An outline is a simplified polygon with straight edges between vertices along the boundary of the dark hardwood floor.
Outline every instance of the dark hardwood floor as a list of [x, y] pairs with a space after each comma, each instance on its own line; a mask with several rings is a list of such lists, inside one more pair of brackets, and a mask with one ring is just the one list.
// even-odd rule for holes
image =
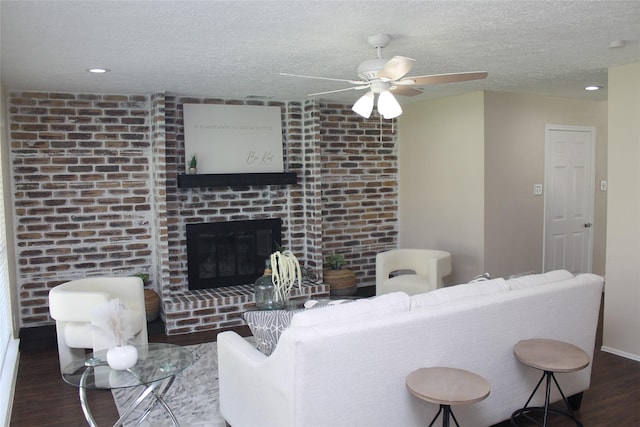
[[[11, 426], [21, 427], [48, 426], [83, 426], [87, 425], [80, 407], [77, 389], [63, 382], [59, 373], [57, 349], [46, 349], [21, 352], [19, 370], [11, 421]], [[597, 350], [594, 355], [591, 387], [584, 395], [581, 407], [577, 414], [586, 427], [612, 426], [621, 427], [640, 426], [640, 363]], [[89, 403], [98, 425], [112, 425], [118, 416], [110, 391], [92, 391], [88, 393]], [[188, 345], [215, 340], [217, 333], [211, 332], [167, 337], [163, 332], [162, 325], [159, 321], [149, 325], [149, 341], [154, 342], [169, 342], [182, 345]], [[561, 419], [552, 418], [550, 425], [559, 427], [575, 425]], [[600, 349], [602, 336], [599, 326], [595, 348]], [[239, 328], [238, 332], [244, 335], [248, 334], [248, 328]], [[508, 427], [510, 423], [504, 422], [494, 427]]]

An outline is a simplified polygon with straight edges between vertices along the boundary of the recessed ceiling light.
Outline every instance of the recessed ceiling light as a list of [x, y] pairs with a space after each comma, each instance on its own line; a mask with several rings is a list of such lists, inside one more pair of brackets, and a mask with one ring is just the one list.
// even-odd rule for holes
[[91, 73], [101, 74], [102, 73], [106, 73], [110, 71], [109, 69], [101, 68], [91, 68], [87, 70], [87, 71]]
[[599, 90], [603, 88], [603, 86], [594, 85], [590, 85], [585, 87], [585, 90], [590, 91], [595, 91]]

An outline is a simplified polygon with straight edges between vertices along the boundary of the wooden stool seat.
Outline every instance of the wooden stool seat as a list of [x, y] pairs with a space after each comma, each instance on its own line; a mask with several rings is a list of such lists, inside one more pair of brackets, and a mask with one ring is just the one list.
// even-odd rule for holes
[[589, 366], [589, 358], [588, 354], [577, 346], [564, 342], [547, 339], [528, 339], [517, 343], [514, 347], [514, 353], [518, 360], [531, 367], [544, 371], [550, 371], [558, 373], [564, 373], [577, 371]]
[[490, 394], [490, 384], [482, 377], [474, 373], [461, 369], [445, 367], [432, 367], [428, 368], [422, 368], [412, 372], [407, 376], [406, 383], [407, 388], [413, 395], [422, 400], [440, 405], [439, 411], [428, 426], [432, 425], [443, 411], [443, 426], [449, 426], [449, 415], [458, 426], [458, 422], [451, 411], [450, 406], [470, 404], [483, 400]]
[[[568, 373], [578, 371], [588, 366], [590, 362], [588, 354], [577, 346], [564, 342], [555, 340], [535, 338], [521, 341], [514, 346], [514, 354], [519, 361], [526, 365], [542, 371], [543, 374], [524, 407], [514, 412], [511, 417], [512, 424], [516, 425], [516, 418], [523, 416], [527, 417], [530, 412], [544, 412], [543, 426], [546, 426], [548, 413], [551, 412], [565, 416], [573, 420], [578, 426], [582, 426], [579, 420], [575, 417], [568, 401], [561, 389], [555, 377], [555, 373]], [[549, 408], [551, 381], [553, 381], [561, 395], [567, 408], [567, 412], [557, 410]], [[530, 402], [544, 379], [546, 379], [546, 388], [545, 403], [543, 407], [528, 407]]]

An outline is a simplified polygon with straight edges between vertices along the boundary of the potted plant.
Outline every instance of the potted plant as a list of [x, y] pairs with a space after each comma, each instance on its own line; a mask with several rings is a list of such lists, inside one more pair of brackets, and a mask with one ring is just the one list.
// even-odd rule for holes
[[197, 162], [198, 164], [197, 154], [193, 154], [189, 162], [189, 174], [196, 174], [197, 172]]
[[146, 317], [147, 322], [151, 322], [156, 320], [158, 318], [160, 310], [160, 297], [154, 290], [146, 288], [149, 283], [149, 275], [146, 273], [137, 273], [133, 276], [138, 277], [142, 280], [145, 287], [144, 292], [145, 305]]
[[342, 254], [333, 254], [326, 258], [325, 263], [331, 268], [323, 270], [323, 281], [330, 285], [330, 295], [335, 296], [349, 296], [354, 295], [357, 290], [357, 281], [354, 271], [342, 267], [346, 266], [346, 260]]

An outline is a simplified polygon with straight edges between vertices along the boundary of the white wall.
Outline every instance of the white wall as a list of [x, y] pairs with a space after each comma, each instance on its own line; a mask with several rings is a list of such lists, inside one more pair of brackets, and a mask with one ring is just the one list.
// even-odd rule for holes
[[[532, 271], [540, 272], [542, 268], [544, 211], [544, 196], [533, 196], [533, 185], [544, 183], [545, 163], [545, 124], [596, 127], [596, 155], [595, 182], [606, 179], [607, 115], [607, 102], [537, 96], [500, 92], [485, 92], [485, 99], [485, 219], [485, 268], [494, 276], [505, 276]], [[598, 274], [604, 274], [606, 230], [606, 192], [599, 191], [599, 185], [595, 185], [593, 231], [594, 235], [593, 266], [592, 271]]]
[[634, 359], [640, 360], [640, 265], [640, 62], [629, 65], [614, 67], [609, 70], [609, 144], [608, 159], [609, 181], [607, 235], [607, 252], [603, 339], [603, 349], [607, 351]]
[[406, 105], [398, 123], [399, 193], [399, 248], [429, 248], [452, 252], [453, 274], [444, 281], [449, 284], [462, 282], [484, 272], [483, 244], [484, 240], [484, 134], [483, 92], [476, 92], [467, 94], [420, 103]]
[[[486, 271], [495, 277], [542, 270], [544, 197], [533, 197], [533, 184], [544, 182], [545, 124], [588, 126], [596, 127], [596, 182], [607, 179], [607, 102], [546, 97], [496, 92], [476, 93], [406, 105], [399, 119], [398, 153], [399, 163], [399, 247], [435, 248], [450, 251], [453, 256], [453, 275], [446, 280], [447, 284], [465, 282]], [[604, 274], [606, 229], [606, 192], [601, 192], [596, 185], [595, 200], [593, 271], [598, 274]]]

